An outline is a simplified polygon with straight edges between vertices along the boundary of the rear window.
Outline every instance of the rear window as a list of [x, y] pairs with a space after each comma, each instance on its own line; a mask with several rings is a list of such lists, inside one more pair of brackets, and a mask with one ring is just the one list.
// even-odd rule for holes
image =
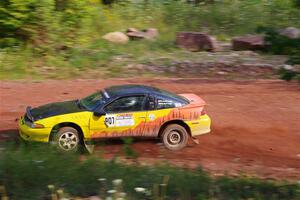
[[158, 91], [161, 95], [166, 97], [170, 99], [170, 100], [174, 100], [178, 102], [178, 103], [187, 104], [189, 103], [189, 100], [184, 97], [178, 95], [164, 90], [158, 89], [157, 89]]
[[187, 102], [189, 101], [185, 101], [185, 99], [181, 100], [183, 99], [177, 98], [173, 98], [169, 96], [170, 97], [166, 96], [162, 96], [158, 95], [157, 97], [156, 95], [156, 109], [163, 109], [172, 108], [181, 107], [189, 103]]

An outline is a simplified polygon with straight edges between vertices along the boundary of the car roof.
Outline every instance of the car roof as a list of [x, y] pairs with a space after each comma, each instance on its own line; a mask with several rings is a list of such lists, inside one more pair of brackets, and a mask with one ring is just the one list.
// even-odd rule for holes
[[117, 85], [109, 87], [104, 89], [108, 94], [111, 97], [121, 96], [125, 96], [133, 94], [141, 94], [156, 93], [158, 92], [159, 94], [159, 90], [160, 89], [149, 86], [141, 85], [135, 85], [130, 84], [126, 85]]
[[107, 93], [109, 97], [113, 98], [131, 95], [144, 94], [149, 94], [165, 96], [166, 97], [180, 101], [188, 101], [183, 97], [179, 96], [173, 93], [163, 90], [151, 86], [141, 85], [137, 85], [130, 84], [126, 85], [117, 85], [109, 87], [104, 89], [104, 93]]

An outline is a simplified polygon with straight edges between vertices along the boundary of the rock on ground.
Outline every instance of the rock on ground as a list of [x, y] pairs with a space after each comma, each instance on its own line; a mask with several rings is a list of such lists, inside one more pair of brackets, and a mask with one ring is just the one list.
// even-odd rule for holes
[[280, 35], [286, 36], [287, 37], [291, 39], [296, 39], [300, 38], [300, 29], [293, 27], [288, 27], [283, 29], [282, 29], [278, 31]]
[[264, 36], [260, 35], [245, 35], [247, 36], [236, 37], [232, 39], [232, 46], [233, 50], [239, 51], [242, 50], [259, 50], [264, 48], [265, 46]]
[[112, 32], [105, 34], [102, 38], [108, 41], [115, 43], [119, 43], [124, 44], [128, 42], [129, 40], [128, 36], [125, 34], [121, 32]]
[[187, 49], [191, 51], [197, 51], [204, 50], [213, 51], [217, 51], [219, 48], [218, 44], [215, 38], [207, 34], [202, 33], [198, 32], [178, 32], [176, 36], [176, 42], [177, 46]]
[[140, 31], [134, 28], [128, 28], [126, 32], [127, 36], [131, 39], [133, 40], [138, 39], [145, 39], [152, 40], [156, 38], [159, 34], [157, 29], [155, 28], [150, 28]]

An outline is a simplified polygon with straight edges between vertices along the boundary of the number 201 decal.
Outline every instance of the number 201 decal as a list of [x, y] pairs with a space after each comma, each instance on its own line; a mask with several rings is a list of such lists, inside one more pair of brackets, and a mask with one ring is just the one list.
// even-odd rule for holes
[[115, 125], [115, 116], [106, 116], [105, 119], [105, 124], [110, 127]]
[[134, 119], [132, 115], [124, 114], [122, 115], [106, 115], [104, 121], [105, 125], [108, 127], [119, 127], [130, 126], [134, 126], [135, 124], [135, 123]]

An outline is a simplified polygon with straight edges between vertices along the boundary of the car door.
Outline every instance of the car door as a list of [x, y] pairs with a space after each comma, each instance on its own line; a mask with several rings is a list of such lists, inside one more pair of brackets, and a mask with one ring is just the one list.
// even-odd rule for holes
[[130, 96], [121, 97], [106, 105], [103, 109], [106, 114], [100, 117], [93, 116], [90, 121], [90, 130], [92, 138], [113, 137], [132, 136], [142, 136], [143, 134], [147, 111], [145, 111], [145, 95], [132, 95]]

